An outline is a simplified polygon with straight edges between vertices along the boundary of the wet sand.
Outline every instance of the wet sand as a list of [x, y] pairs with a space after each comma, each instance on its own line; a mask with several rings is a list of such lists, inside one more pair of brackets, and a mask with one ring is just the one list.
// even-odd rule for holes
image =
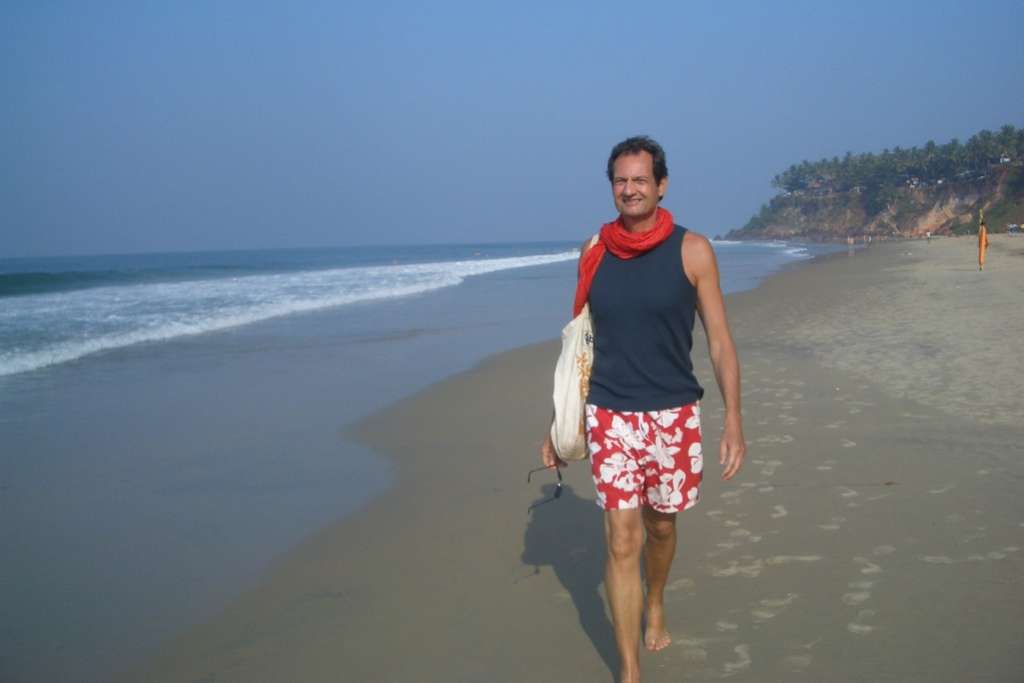
[[[672, 647], [641, 659], [647, 681], [1019, 681], [1024, 671], [1020, 625], [1024, 616], [1024, 547], [1022, 371], [1024, 239], [994, 236], [985, 273], [976, 270], [973, 241], [965, 238], [882, 245], [791, 269], [752, 291], [728, 297], [726, 304], [741, 353], [748, 460], [740, 476], [725, 484], [709, 457], [700, 504], [680, 516], [680, 543], [666, 599]], [[395, 463], [395, 486], [358, 514], [322, 531], [280, 560], [264, 579], [217, 617], [171, 641], [124, 680], [173, 681], [611, 681], [618, 664], [602, 591], [604, 547], [601, 520], [585, 465], [571, 465], [561, 499], [527, 511], [553, 491], [553, 476], [526, 484], [550, 410], [549, 383], [557, 347], [549, 342], [502, 354], [369, 418], [357, 435]], [[706, 452], [716, 452], [722, 410], [701, 339], [695, 348], [698, 376], [708, 389], [703, 408]]]

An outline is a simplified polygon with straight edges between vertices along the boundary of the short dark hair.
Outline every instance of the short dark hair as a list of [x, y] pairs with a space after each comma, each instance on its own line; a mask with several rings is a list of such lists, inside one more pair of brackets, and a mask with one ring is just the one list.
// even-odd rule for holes
[[661, 146], [654, 140], [647, 136], [633, 136], [617, 144], [612, 150], [607, 163], [607, 175], [610, 182], [614, 180], [614, 162], [621, 156], [647, 152], [653, 157], [653, 170], [655, 183], [660, 183], [662, 179], [668, 177], [668, 171], [665, 153]]

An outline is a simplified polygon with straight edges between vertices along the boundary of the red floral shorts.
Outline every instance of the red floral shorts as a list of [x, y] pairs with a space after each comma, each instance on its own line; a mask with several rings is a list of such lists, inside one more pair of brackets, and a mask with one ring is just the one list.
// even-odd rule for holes
[[702, 453], [699, 403], [693, 403], [682, 407], [656, 411], [638, 412], [620, 412], [586, 404], [587, 443], [593, 477], [597, 492], [597, 504], [606, 510], [634, 508], [648, 506], [660, 512], [671, 513], [690, 508], [697, 503], [702, 475]]

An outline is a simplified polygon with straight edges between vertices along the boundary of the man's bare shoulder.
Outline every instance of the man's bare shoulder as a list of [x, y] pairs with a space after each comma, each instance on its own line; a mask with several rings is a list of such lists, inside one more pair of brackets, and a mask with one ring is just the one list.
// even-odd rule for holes
[[684, 235], [684, 239], [683, 244], [684, 248], [694, 250], [700, 252], [713, 252], [713, 248], [709, 239], [705, 236], [692, 230], [687, 229]]
[[580, 248], [580, 258], [582, 259], [583, 255], [587, 253], [591, 247], [594, 237], [598, 237], [599, 233], [598, 234], [592, 235], [584, 240]]
[[687, 230], [684, 236], [682, 245], [684, 268], [687, 273], [696, 278], [716, 267], [714, 251], [710, 240], [702, 234]]

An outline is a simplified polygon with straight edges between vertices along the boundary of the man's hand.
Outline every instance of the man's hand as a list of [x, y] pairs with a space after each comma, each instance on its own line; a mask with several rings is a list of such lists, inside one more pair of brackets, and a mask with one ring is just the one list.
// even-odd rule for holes
[[541, 457], [543, 465], [548, 468], [557, 467], [566, 467], [567, 463], [558, 456], [553, 445], [549, 431], [546, 435], [541, 448]]
[[742, 465], [746, 451], [746, 444], [743, 434], [740, 419], [727, 419], [720, 446], [720, 464], [724, 467], [722, 475], [723, 480], [729, 480], [739, 471]]

